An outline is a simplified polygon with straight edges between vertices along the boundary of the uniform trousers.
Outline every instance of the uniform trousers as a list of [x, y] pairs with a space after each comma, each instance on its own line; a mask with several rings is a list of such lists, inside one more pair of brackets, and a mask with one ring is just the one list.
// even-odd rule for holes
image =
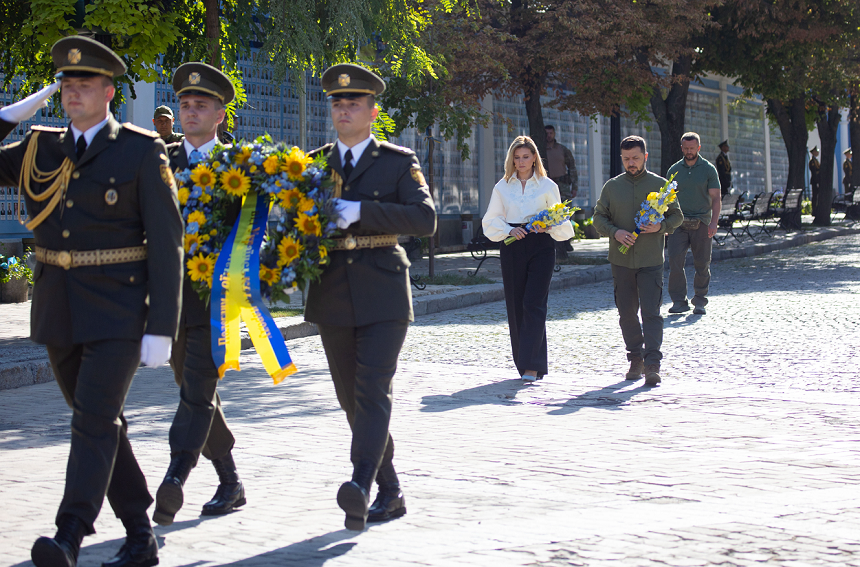
[[345, 411], [352, 433], [350, 460], [356, 466], [364, 460], [374, 463], [377, 468], [390, 466], [393, 458], [394, 444], [389, 429], [392, 404], [392, 382], [396, 372], [398, 357], [408, 329], [408, 321], [386, 321], [358, 327], [317, 324], [329, 365], [337, 397], [341, 407]]
[[174, 343], [170, 362], [176, 382], [180, 389], [180, 403], [169, 432], [169, 440], [172, 456], [184, 451], [192, 454], [196, 460], [201, 453], [209, 460], [220, 459], [231, 451], [235, 443], [235, 439], [226, 423], [219, 396], [216, 390], [219, 380], [218, 371], [212, 358], [211, 343], [211, 325], [180, 326], [177, 339]]
[[[660, 314], [660, 307], [662, 303], [663, 277], [663, 265], [639, 268], [629, 268], [613, 264], [611, 266], [613, 278], [615, 302], [619, 313], [619, 321], [628, 354], [628, 360], [643, 358], [646, 365], [659, 364], [662, 357], [661, 349], [663, 334], [663, 318]], [[640, 311], [642, 319], [640, 324], [639, 315]]]
[[685, 302], [687, 298], [687, 280], [685, 272], [686, 255], [688, 250], [692, 250], [695, 272], [693, 285], [694, 295], [690, 302], [695, 306], [705, 307], [708, 302], [707, 296], [711, 274], [709, 268], [712, 256], [712, 239], [708, 235], [708, 224], [700, 222], [696, 230], [687, 230], [680, 227], [672, 234], [668, 236], [668, 253], [670, 268], [668, 287], [669, 295], [673, 302]]
[[117, 517], [124, 521], [145, 517], [147, 509], [153, 501], [148, 491], [145, 478], [134, 456], [127, 434], [127, 423], [123, 415], [125, 400], [140, 361], [140, 341], [126, 340], [105, 340], [64, 347], [46, 346], [55, 377], [67, 403], [72, 409], [70, 454], [67, 465], [65, 491], [57, 516], [57, 524], [65, 513], [82, 519], [88, 534], [95, 533], [94, 524], [106, 495]]
[[547, 301], [555, 260], [555, 240], [547, 233], [529, 233], [526, 237], [509, 245], [501, 244], [500, 257], [508, 322], [514, 363], [521, 375], [530, 370], [536, 371], [538, 375], [544, 375], [548, 372], [546, 331]]

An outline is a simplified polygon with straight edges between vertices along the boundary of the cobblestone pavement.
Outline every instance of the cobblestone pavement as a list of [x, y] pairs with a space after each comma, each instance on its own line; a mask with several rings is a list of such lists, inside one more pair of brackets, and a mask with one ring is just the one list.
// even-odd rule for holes
[[[229, 373], [219, 390], [238, 441], [234, 453], [250, 502], [240, 511], [225, 517], [199, 518], [200, 507], [214, 492], [216, 476], [204, 460], [186, 484], [186, 504], [172, 527], [158, 529], [162, 567], [204, 566], [527, 565], [860, 565], [860, 390], [857, 366], [857, 331], [860, 318], [860, 236], [853, 235], [771, 254], [716, 263], [707, 316], [666, 316], [662, 387], [652, 389], [622, 380], [626, 364], [609, 281], [551, 294], [549, 332], [551, 374], [533, 386], [520, 383], [511, 364], [503, 304], [497, 303], [422, 317], [410, 330], [398, 374], [392, 431], [397, 443], [396, 461], [408, 500], [408, 516], [358, 533], [346, 531], [334, 499], [338, 485], [349, 476], [349, 430], [334, 398], [318, 336], [289, 342], [300, 372], [274, 388], [251, 352], [244, 356], [242, 373]], [[61, 496], [68, 439], [69, 414], [55, 385], [44, 384], [0, 392], [0, 539], [0, 565], [29, 565], [29, 548], [37, 535], [52, 534], [53, 517]], [[141, 369], [130, 394], [127, 408], [133, 445], [154, 493], [168, 463], [167, 431], [178, 397], [168, 369]], [[114, 554], [123, 539], [122, 527], [105, 505], [95, 536], [86, 538], [80, 566], [93, 567]]]

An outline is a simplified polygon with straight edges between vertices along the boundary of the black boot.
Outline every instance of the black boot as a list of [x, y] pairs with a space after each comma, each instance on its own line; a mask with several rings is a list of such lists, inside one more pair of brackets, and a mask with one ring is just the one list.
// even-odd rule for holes
[[365, 528], [368, 512], [370, 487], [376, 474], [376, 466], [369, 461], [362, 460], [354, 468], [352, 480], [343, 484], [340, 488], [337, 495], [337, 503], [346, 512], [345, 527], [350, 530], [360, 531]]
[[203, 506], [202, 515], [220, 515], [229, 513], [246, 503], [244, 488], [238, 476], [232, 455], [229, 451], [223, 458], [211, 460], [219, 477], [219, 485], [213, 498]]
[[41, 537], [37, 539], [31, 551], [31, 559], [36, 567], [76, 567], [81, 543], [87, 531], [84, 522], [79, 518], [70, 514], [64, 514], [58, 523], [58, 528], [54, 538]]
[[102, 567], [153, 567], [159, 563], [158, 554], [158, 545], [149, 520], [146, 516], [130, 520], [123, 520], [127, 535], [125, 542], [115, 557], [106, 562], [102, 563]]
[[156, 494], [156, 505], [153, 519], [158, 525], [168, 526], [173, 523], [175, 515], [182, 506], [184, 501], [183, 486], [196, 462], [194, 456], [190, 453], [183, 451], [171, 457], [171, 461], [163, 481]]
[[367, 522], [383, 522], [406, 515], [405, 500], [393, 464], [389, 463], [380, 467], [376, 479], [378, 486], [377, 496], [368, 512]]

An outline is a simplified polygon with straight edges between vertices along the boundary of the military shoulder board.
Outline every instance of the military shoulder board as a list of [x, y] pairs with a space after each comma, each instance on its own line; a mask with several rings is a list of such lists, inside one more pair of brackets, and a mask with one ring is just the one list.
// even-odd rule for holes
[[149, 130], [135, 125], [131, 123], [123, 123], [122, 125], [124, 129], [152, 138], [158, 138], [159, 134], [155, 131]]
[[396, 145], [386, 141], [379, 142], [380, 146], [386, 149], [391, 150], [404, 155], [414, 155], [414, 151], [412, 149]]
[[35, 131], [57, 133], [62, 133], [68, 129], [64, 127], [54, 127], [39, 125], [33, 125], [29, 128]]

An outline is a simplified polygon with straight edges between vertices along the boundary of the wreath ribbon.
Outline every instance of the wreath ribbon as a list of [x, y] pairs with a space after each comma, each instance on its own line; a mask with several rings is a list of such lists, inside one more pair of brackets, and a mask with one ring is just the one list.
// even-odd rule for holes
[[297, 371], [281, 334], [262, 300], [259, 276], [260, 267], [259, 252], [268, 219], [269, 205], [267, 198], [259, 198], [256, 192], [251, 191], [245, 196], [239, 218], [230, 233], [215, 264], [210, 305], [212, 354], [221, 379], [228, 369], [239, 370], [239, 355], [241, 348], [240, 323], [244, 321], [255, 348], [265, 368], [276, 385]]

